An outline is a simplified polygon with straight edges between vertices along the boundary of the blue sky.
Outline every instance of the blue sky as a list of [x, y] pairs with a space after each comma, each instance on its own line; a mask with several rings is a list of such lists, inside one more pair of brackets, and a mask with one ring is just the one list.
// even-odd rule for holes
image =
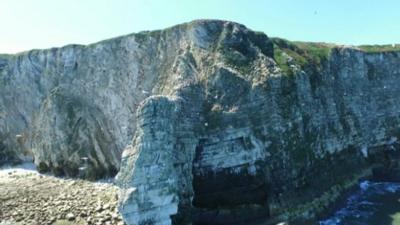
[[86, 44], [121, 35], [144, 30], [150, 30], [163, 28], [200, 18], [229, 20], [241, 23], [254, 30], [265, 32], [268, 36], [281, 37], [291, 40], [329, 42], [343, 44], [385, 44], [400, 43], [400, 1], [390, 0], [371, 1], [367, 0], [140, 0], [0, 0], [0, 53], [10, 53], [37, 48], [46, 48], [60, 46], [71, 43]]

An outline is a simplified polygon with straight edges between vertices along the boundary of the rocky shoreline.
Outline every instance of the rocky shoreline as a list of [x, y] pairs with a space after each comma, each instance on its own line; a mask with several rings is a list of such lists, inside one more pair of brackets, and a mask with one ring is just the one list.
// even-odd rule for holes
[[124, 223], [120, 215], [117, 210], [117, 204], [118, 198], [117, 194], [118, 188], [111, 183], [103, 182], [91, 182], [82, 180], [58, 178], [53, 176], [40, 174], [26, 166], [16, 168], [6, 168], [0, 169], [0, 225], [7, 225], [88, 225], [92, 224], [97, 225], [103, 224], [112, 225], [123, 225]]

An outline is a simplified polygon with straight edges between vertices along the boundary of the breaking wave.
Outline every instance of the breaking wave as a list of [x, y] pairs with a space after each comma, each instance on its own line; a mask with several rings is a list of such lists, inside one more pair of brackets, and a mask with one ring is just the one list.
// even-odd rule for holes
[[[377, 220], [382, 219], [381, 225], [390, 224], [383, 221], [391, 221], [391, 216], [394, 212], [392, 210], [400, 209], [399, 197], [400, 193], [400, 183], [380, 182], [362, 181], [359, 186], [359, 190], [353, 195], [348, 198], [345, 206], [337, 211], [330, 217], [319, 222], [319, 225], [375, 225]], [[390, 207], [394, 204], [397, 204], [396, 207]], [[390, 212], [385, 212], [390, 208]]]

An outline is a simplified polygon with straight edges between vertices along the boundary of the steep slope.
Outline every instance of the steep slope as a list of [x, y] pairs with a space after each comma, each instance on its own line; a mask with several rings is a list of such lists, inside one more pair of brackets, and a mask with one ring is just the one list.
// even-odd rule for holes
[[306, 220], [315, 217], [361, 178], [371, 176], [386, 178], [395, 174], [398, 144], [400, 105], [400, 53], [387, 46], [381, 51], [323, 44], [301, 43], [269, 38], [264, 34], [251, 31], [242, 25], [226, 21], [200, 20], [159, 31], [143, 32], [109, 40], [87, 46], [70, 45], [62, 48], [0, 56], [0, 153], [2, 161], [21, 160], [32, 157], [39, 169], [72, 176], [96, 177], [115, 174], [119, 169], [118, 180], [121, 191], [120, 209], [127, 224], [247, 224], [260, 221], [277, 222], [288, 220]]
[[[121, 210], [127, 222], [133, 224], [247, 224], [259, 221], [279, 222], [296, 220], [301, 221], [312, 219], [338, 199], [342, 193], [357, 183], [359, 179], [377, 174], [382, 178], [394, 167], [393, 160], [397, 153], [389, 150], [396, 148], [399, 131], [400, 102], [396, 96], [399, 92], [399, 52], [368, 53], [359, 49], [322, 44], [292, 43], [279, 39], [271, 39], [231, 23], [222, 23], [217, 46], [211, 54], [212, 62], [203, 70], [201, 80], [168, 97], [154, 97], [143, 102], [137, 114], [138, 126], [133, 145], [125, 150], [118, 178], [123, 189], [122, 193]], [[203, 39], [213, 39], [215, 31], [205, 30]], [[204, 29], [204, 25], [196, 24], [195, 29]], [[190, 66], [204, 63], [197, 61]]]
[[183, 68], [186, 59], [190, 54], [188, 48], [192, 39], [186, 31], [192, 25], [188, 24], [162, 31], [146, 32], [117, 38], [86, 46], [71, 45], [59, 49], [35, 50], [15, 55], [7, 55], [1, 56], [0, 78], [1, 82], [0, 97], [1, 112], [0, 117], [0, 148], [2, 162], [32, 158], [42, 171], [50, 169], [59, 174], [77, 175], [79, 167], [86, 167], [84, 158], [88, 158], [89, 166], [95, 170], [84, 171], [84, 175], [95, 173], [94, 175], [114, 174], [118, 169], [122, 150], [131, 141], [136, 128], [136, 119], [134, 114], [139, 103], [152, 94], [171, 94], [182, 85], [197, 78], [190, 73], [196, 68]]

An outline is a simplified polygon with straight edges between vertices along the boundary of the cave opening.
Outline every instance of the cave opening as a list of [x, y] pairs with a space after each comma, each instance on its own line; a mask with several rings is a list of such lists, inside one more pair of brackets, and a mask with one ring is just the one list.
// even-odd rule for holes
[[269, 217], [267, 186], [265, 180], [265, 174], [261, 169], [250, 172], [250, 166], [254, 170], [254, 165], [245, 164], [236, 166], [231, 168], [213, 168], [209, 166], [211, 160], [219, 160], [209, 153], [210, 149], [214, 148], [213, 144], [207, 144], [207, 140], [200, 140], [196, 148], [192, 171], [193, 175], [193, 193], [192, 206], [193, 208], [191, 217], [193, 225], [203, 225], [216, 224], [214, 225], [250, 224], [255, 221], [261, 220]]

